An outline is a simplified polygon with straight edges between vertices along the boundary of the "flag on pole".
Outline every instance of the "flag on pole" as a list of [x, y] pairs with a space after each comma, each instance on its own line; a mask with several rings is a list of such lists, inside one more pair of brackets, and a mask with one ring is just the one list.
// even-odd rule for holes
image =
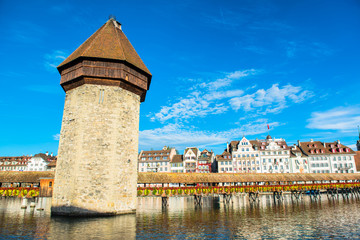
[[270, 129], [269, 126], [269, 124], [267, 124], [267, 128]]

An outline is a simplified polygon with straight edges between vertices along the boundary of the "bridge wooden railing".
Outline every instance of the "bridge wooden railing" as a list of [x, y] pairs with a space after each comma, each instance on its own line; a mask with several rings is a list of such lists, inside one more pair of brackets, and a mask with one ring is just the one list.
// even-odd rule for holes
[[333, 183], [311, 184], [297, 184], [275, 185], [261, 185], [239, 186], [220, 186], [198, 187], [138, 187], [137, 194], [139, 197], [154, 196], [174, 196], [197, 195], [227, 194], [247, 193], [252, 192], [256, 192], [265, 193], [267, 192], [272, 193], [276, 191], [290, 192], [296, 190], [296, 191], [303, 190], [301, 191], [316, 190], [338, 189], [351, 188], [360, 188], [360, 182], [354, 182], [352, 183]]

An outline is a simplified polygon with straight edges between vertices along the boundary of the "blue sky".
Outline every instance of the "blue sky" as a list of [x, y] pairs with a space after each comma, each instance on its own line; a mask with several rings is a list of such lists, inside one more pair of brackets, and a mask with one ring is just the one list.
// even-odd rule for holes
[[357, 136], [357, 127], [360, 123], [360, 47], [360, 1], [187, 1], [178, 1], [96, 1], [50, 1], [0, 1], [0, 86], [2, 90], [0, 101], [0, 124], [1, 128], [0, 155], [12, 155], [33, 154], [47, 151], [56, 153], [57, 149], [65, 94], [59, 84], [61, 78], [55, 67], [106, 22], [110, 14], [115, 15], [125, 33], [153, 75], [152, 82], [145, 102], [141, 104], [139, 150], [158, 149], [165, 145], [173, 146], [181, 151], [188, 146], [212, 149], [218, 154], [222, 153], [227, 141], [238, 140], [244, 135], [249, 139], [264, 139], [267, 134], [267, 124], [271, 126], [270, 134], [276, 138], [284, 137], [289, 144], [293, 144], [298, 140], [307, 141], [312, 138], [322, 141], [334, 141], [338, 139], [354, 149]]

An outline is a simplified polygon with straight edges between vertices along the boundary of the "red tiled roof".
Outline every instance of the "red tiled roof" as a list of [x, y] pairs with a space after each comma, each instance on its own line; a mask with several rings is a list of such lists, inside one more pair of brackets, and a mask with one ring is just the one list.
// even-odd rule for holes
[[308, 142], [300, 142], [300, 147], [304, 154], [309, 155], [320, 155], [327, 154], [329, 153], [324, 146], [320, 141], [312, 141]]
[[220, 155], [216, 155], [216, 158], [219, 162], [219, 160], [221, 161], [225, 161], [232, 160], [232, 156], [229, 152], [225, 151]]
[[[257, 146], [258, 148], [258, 150], [264, 150], [266, 149], [261, 149], [261, 146], [264, 146], [265, 147], [269, 145], [269, 142], [267, 141], [261, 140], [263, 141], [259, 140], [250, 140], [251, 145], [253, 146]], [[275, 140], [274, 142], [281, 147], [282, 150], [288, 150], [291, 148], [287, 145], [286, 141], [282, 140]]]
[[171, 161], [171, 163], [179, 163], [183, 162], [183, 155], [174, 155], [174, 156]]
[[79, 47], [67, 58], [57, 67], [62, 68], [63, 66], [81, 57], [86, 58], [108, 59], [128, 62], [132, 65], [140, 69], [150, 75], [151, 74], [127, 38], [121, 29], [121, 24], [113, 19], [110, 19], [92, 35]]
[[[171, 150], [152, 150], [150, 151], [142, 151], [140, 157], [140, 161], [142, 162], [151, 161], [149, 162], [158, 161], [170, 161], [170, 154]], [[163, 158], [166, 157], [166, 159]], [[155, 159], [158, 158], [160, 159]], [[146, 159], [143, 159], [144, 158]], [[153, 159], [150, 159], [151, 158]]]
[[[339, 144], [335, 141], [336, 142], [325, 143], [326, 149], [327, 149], [329, 153], [336, 154], [355, 154], [355, 152], [350, 148], [340, 143]], [[347, 151], [348, 149], [348, 153]]]

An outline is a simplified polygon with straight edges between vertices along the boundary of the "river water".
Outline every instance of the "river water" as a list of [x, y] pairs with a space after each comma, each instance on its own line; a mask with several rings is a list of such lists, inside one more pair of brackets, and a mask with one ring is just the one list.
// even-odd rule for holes
[[[30, 202], [26, 210], [21, 209], [21, 199], [5, 198], [0, 199], [0, 239], [136, 239], [264, 239], [360, 239], [360, 200], [339, 198], [335, 200], [328, 200], [324, 194], [319, 201], [311, 201], [308, 195], [300, 202], [292, 202], [290, 197], [286, 196], [282, 202], [274, 202], [270, 196], [262, 195], [258, 203], [250, 204], [247, 198], [241, 196], [233, 197], [231, 204], [224, 204], [222, 199], [210, 197], [204, 198], [202, 207], [194, 206], [194, 200], [190, 197], [170, 197], [168, 208], [162, 209], [161, 198], [148, 197], [138, 198], [138, 209], [136, 214], [102, 218], [82, 218], [50, 217], [50, 198], [39, 199], [35, 208], [30, 208]], [[42, 207], [45, 210], [37, 210]]]

